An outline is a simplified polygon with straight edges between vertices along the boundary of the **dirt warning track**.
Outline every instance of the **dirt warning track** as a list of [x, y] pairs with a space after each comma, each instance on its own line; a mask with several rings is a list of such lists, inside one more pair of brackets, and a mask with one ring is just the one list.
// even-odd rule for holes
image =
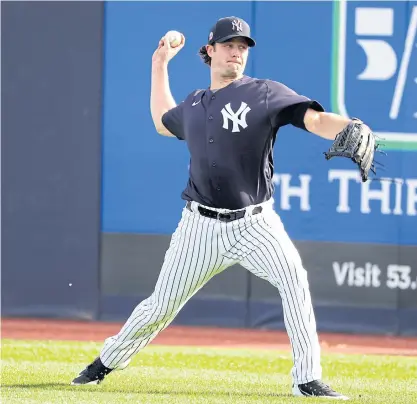
[[[202, 346], [261, 349], [290, 350], [288, 335], [282, 331], [239, 329], [233, 329], [206, 327], [190, 327], [171, 325], [157, 336], [150, 344], [157, 345]], [[102, 341], [109, 336], [117, 334], [123, 323], [56, 320], [45, 319], [3, 318], [1, 322], [1, 339], [69, 340], [86, 341]], [[322, 352], [328, 352], [358, 354], [373, 354], [417, 356], [417, 338], [335, 334], [331, 333], [319, 333]]]

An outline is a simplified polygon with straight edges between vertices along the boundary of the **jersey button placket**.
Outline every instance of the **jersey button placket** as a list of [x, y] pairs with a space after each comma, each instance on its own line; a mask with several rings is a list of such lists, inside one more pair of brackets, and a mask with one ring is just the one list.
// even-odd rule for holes
[[[217, 165], [218, 164], [214, 161], [212, 161], [211, 165], [212, 167], [216, 167]], [[209, 142], [210, 144], [214, 143], [214, 139], [211, 137], [209, 137]], [[209, 121], [213, 121], [213, 116], [211, 115], [209, 115], [208, 118]], [[213, 129], [209, 127], [208, 130], [208, 134], [207, 132], [208, 136], [212, 130]], [[215, 95], [210, 96], [211, 100], [215, 100]], [[221, 189], [220, 186], [217, 186], [216, 189], [218, 191], [222, 190]]]

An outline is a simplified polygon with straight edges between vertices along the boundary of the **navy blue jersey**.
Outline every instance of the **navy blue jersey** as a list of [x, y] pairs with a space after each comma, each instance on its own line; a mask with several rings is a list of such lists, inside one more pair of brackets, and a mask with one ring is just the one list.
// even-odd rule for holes
[[195, 201], [210, 207], [230, 209], [240, 209], [250, 205], [261, 203], [271, 198], [274, 190], [272, 179], [274, 166], [273, 159], [273, 147], [279, 127], [290, 124], [306, 130], [303, 120], [307, 107], [323, 112], [323, 107], [317, 102], [297, 93], [283, 84], [270, 80], [262, 80], [246, 76], [214, 92], [208, 89], [194, 91], [180, 104], [163, 115], [162, 120], [165, 127], [179, 139], [186, 141], [191, 157], [188, 183], [182, 194], [182, 199]]

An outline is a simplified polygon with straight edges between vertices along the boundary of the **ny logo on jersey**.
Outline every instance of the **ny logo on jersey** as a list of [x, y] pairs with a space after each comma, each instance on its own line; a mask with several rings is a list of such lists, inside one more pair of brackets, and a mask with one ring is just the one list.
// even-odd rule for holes
[[223, 118], [223, 129], [229, 129], [229, 120], [233, 122], [232, 132], [240, 132], [239, 125], [244, 129], [248, 126], [246, 122], [246, 114], [252, 109], [244, 102], [242, 102], [240, 107], [235, 113], [231, 108], [230, 102], [221, 110]]
[[239, 20], [236, 19], [232, 21], [232, 26], [233, 30], [240, 32], [244, 31], [243, 30], [242, 22]]

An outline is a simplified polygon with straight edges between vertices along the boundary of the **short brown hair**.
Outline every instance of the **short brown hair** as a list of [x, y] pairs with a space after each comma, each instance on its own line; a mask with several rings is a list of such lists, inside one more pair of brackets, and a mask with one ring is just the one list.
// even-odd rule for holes
[[203, 45], [199, 50], [199, 54], [204, 63], [210, 66], [211, 66], [211, 57], [208, 55], [207, 50], [207, 45]]

